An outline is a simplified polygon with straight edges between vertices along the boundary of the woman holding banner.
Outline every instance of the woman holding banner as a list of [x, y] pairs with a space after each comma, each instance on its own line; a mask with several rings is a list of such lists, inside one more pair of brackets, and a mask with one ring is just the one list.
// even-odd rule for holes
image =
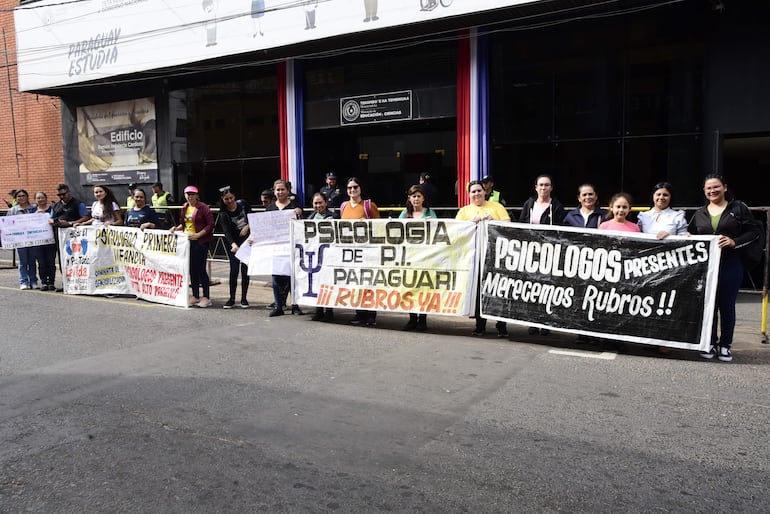
[[[714, 316], [712, 332], [712, 344], [708, 351], [700, 354], [702, 358], [711, 359], [716, 355], [720, 361], [728, 362], [732, 360], [731, 347], [736, 319], [736, 310], [735, 306], [744, 273], [744, 268], [738, 249], [760, 237], [752, 223], [753, 215], [743, 203], [728, 197], [727, 185], [721, 175], [708, 175], [704, 181], [704, 193], [708, 203], [695, 212], [689, 224], [689, 233], [696, 235], [719, 235], [717, 244], [721, 251], [716, 297], [716, 311]], [[722, 330], [717, 340], [717, 326]]]
[[607, 215], [607, 211], [598, 206], [598, 196], [592, 183], [584, 183], [578, 187], [578, 201], [580, 205], [566, 214], [564, 221], [565, 225], [581, 228], [588, 228], [597, 229], [604, 220]]
[[[322, 191], [314, 194], [312, 201], [314, 211], [306, 218], [312, 220], [320, 220], [333, 218], [333, 213], [328, 210], [328, 200], [326, 195]], [[334, 318], [333, 309], [331, 308], [318, 306], [312, 318], [313, 321], [322, 321], [331, 322]]]
[[74, 223], [73, 226], [86, 225], [100, 226], [121, 225], [123, 221], [120, 207], [114, 194], [107, 186], [98, 185], [93, 187], [93, 192], [95, 199], [91, 208], [91, 217], [86, 221], [78, 223]]
[[220, 193], [220, 213], [218, 220], [225, 237], [226, 242], [225, 246], [229, 262], [229, 300], [223, 305], [223, 309], [231, 309], [235, 304], [235, 298], [239, 273], [241, 277], [241, 294], [240, 307], [244, 309], [249, 308], [247, 297], [249, 284], [248, 265], [236, 257], [239, 248], [247, 239], [250, 233], [248, 221], [248, 215], [251, 211], [250, 205], [242, 200], [236, 200], [235, 196], [231, 191], [229, 185], [219, 189]]
[[[35, 264], [35, 247], [20, 247], [16, 249], [18, 259], [19, 279], [20, 289], [24, 290], [33, 289], [37, 289], [37, 278]], [[30, 204], [27, 191], [23, 189], [16, 189], [14, 195], [15, 205], [11, 206], [5, 215], [10, 216], [35, 213], [36, 209], [35, 205]]]
[[[487, 220], [491, 220], [510, 221], [510, 217], [504, 206], [497, 202], [485, 200], [485, 191], [481, 181], [475, 180], [468, 183], [468, 190], [470, 201], [469, 205], [462, 207], [455, 217], [459, 220], [472, 221], [476, 223]], [[486, 320], [480, 316], [480, 283], [477, 292], [475, 312], [475, 316], [476, 325], [472, 335], [477, 336], [483, 335], [486, 329]], [[497, 337], [502, 338], [508, 338], [506, 322], [496, 321]]]
[[[214, 219], [211, 211], [208, 205], [200, 201], [198, 188], [194, 186], [187, 186], [184, 190], [186, 201], [181, 208], [181, 223], [171, 228], [170, 232], [182, 231], [186, 232], [190, 241], [190, 278], [192, 290], [192, 295], [189, 300], [189, 305], [204, 308], [210, 307], [212, 303], [209, 298], [210, 288], [210, 282], [206, 267], [209, 244], [213, 239]], [[202, 288], [202, 297], [200, 294]]]
[[[349, 200], [342, 203], [340, 207], [340, 215], [341, 219], [375, 219], [380, 218], [379, 211], [375, 203], [368, 199], [363, 199], [361, 182], [356, 177], [352, 177], [347, 180], [346, 189]], [[356, 310], [356, 314], [350, 323], [354, 325], [360, 325], [364, 324], [368, 327], [372, 327], [376, 326], [376, 311]]]
[[[56, 247], [55, 243], [35, 247], [34, 253], [37, 264], [41, 284], [40, 291], [55, 291], [55, 286], [54, 282], [55, 274]], [[49, 202], [46, 192], [39, 191], [35, 195], [36, 213], [50, 218], [53, 208]]]
[[[407, 192], [406, 208], [399, 215], [400, 219], [412, 218], [416, 219], [437, 218], [436, 213], [429, 207], [424, 188], [420, 185], [412, 185]], [[419, 331], [423, 331], [427, 330], [427, 314], [409, 313], [410, 318], [403, 330], [408, 331], [414, 330]]]
[[150, 229], [154, 229], [159, 222], [157, 214], [152, 208], [147, 205], [146, 200], [146, 194], [144, 190], [136, 187], [133, 191], [133, 206], [128, 209], [125, 216], [125, 226], [137, 228], [141, 230]]
[[[293, 209], [298, 220], [302, 215], [302, 210], [296, 201], [289, 198], [290, 187], [288, 182], [280, 179], [274, 182], [273, 189], [276, 200], [271, 205], [267, 206], [266, 211]], [[269, 317], [279, 316], [284, 314], [283, 309], [291, 288], [291, 277], [287, 275], [272, 275], [272, 284], [275, 304], [273, 310], [269, 313]], [[302, 315], [303, 313], [297, 304], [293, 302], [291, 311], [293, 315]]]
[[[528, 199], [524, 204], [518, 221], [521, 223], [528, 223], [536, 225], [562, 225], [565, 215], [563, 205], [556, 199], [552, 197], [553, 183], [551, 176], [546, 174], [542, 174], [536, 177], [535, 184], [535, 189], [536, 195]], [[529, 335], [540, 334], [545, 336], [550, 334], [550, 329], [539, 329], [536, 327], [530, 327], [528, 331]]]
[[688, 225], [683, 211], [675, 210], [670, 207], [672, 196], [672, 185], [667, 182], [659, 182], [654, 186], [652, 196], [653, 206], [650, 210], [638, 213], [637, 223], [642, 233], [656, 234], [657, 239], [662, 239], [670, 235], [687, 235]]

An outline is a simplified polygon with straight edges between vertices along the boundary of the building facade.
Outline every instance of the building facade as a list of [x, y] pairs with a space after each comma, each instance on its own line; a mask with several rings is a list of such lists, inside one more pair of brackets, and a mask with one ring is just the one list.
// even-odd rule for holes
[[770, 72], [765, 65], [769, 44], [764, 36], [770, 21], [770, 4], [724, 0], [590, 2], [586, 1], [420, 0], [333, 0], [276, 4], [259, 0], [229, 3], [213, 0], [178, 8], [156, 0], [133, 2], [85, 0], [80, 2], [42, 1], [21, 4], [15, 11], [19, 89], [61, 100], [56, 119], [63, 143], [53, 155], [62, 155], [64, 180], [83, 189], [94, 183], [114, 184], [163, 182], [176, 196], [188, 184], [200, 185], [205, 200], [214, 201], [218, 187], [229, 185], [241, 196], [253, 201], [277, 178], [289, 179], [302, 200], [321, 187], [326, 171], [360, 178], [378, 205], [402, 205], [405, 191], [425, 171], [437, 186], [442, 207], [466, 204], [465, 183], [490, 174], [512, 207], [533, 194], [536, 175], [550, 173], [561, 202], [574, 206], [579, 183], [594, 182], [604, 202], [617, 191], [629, 191], [641, 205], [648, 204], [652, 186], [663, 179], [675, 184], [675, 205], [700, 205], [702, 176], [716, 171], [725, 175], [733, 193], [751, 205], [768, 205], [766, 191], [753, 185], [770, 167]]

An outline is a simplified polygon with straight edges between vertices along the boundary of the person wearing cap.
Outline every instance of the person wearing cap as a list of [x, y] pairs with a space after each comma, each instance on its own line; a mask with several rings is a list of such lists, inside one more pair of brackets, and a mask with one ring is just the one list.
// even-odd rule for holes
[[13, 189], [8, 192], [8, 194], [12, 199], [11, 201], [5, 200], [6, 205], [9, 209], [17, 204], [16, 197], [17, 189]]
[[175, 201], [170, 192], [164, 191], [162, 182], [155, 182], [152, 186], [153, 194], [151, 198], [151, 204], [158, 216], [158, 220], [163, 224], [158, 228], [165, 228], [173, 225], [175, 222], [170, 210], [166, 208]]
[[135, 202], [133, 197], [134, 191], [136, 188], [136, 184], [134, 183], [129, 183], [128, 186], [127, 185], [129, 193], [126, 200], [126, 206], [127, 210], [131, 209], [135, 206]]
[[481, 182], [485, 191], [486, 199], [487, 201], [491, 201], [499, 203], [504, 206], [508, 204], [506, 202], [502, 197], [500, 192], [494, 189], [494, 181], [492, 175], [485, 175], [481, 180]]
[[426, 201], [428, 205], [437, 205], [438, 197], [438, 188], [432, 183], [431, 179], [431, 175], [427, 172], [421, 172], [419, 179], [419, 184], [422, 188], [424, 192]]
[[209, 243], [213, 240], [214, 220], [213, 215], [208, 205], [199, 200], [199, 191], [197, 187], [190, 185], [184, 189], [186, 201], [182, 207], [179, 224], [171, 228], [171, 232], [184, 231], [190, 240], [190, 278], [192, 290], [192, 295], [189, 300], [189, 305], [196, 305], [201, 308], [211, 307], [212, 303], [209, 298], [210, 288], [210, 282], [206, 267], [206, 260], [208, 255]]
[[344, 200], [344, 197], [341, 189], [337, 183], [337, 177], [335, 172], [328, 172], [325, 176], [326, 185], [321, 188], [319, 192], [323, 193], [326, 197], [329, 209], [338, 209]]

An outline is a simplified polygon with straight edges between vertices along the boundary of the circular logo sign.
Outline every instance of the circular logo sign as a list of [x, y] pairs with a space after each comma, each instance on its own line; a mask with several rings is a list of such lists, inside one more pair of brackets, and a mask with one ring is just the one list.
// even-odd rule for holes
[[354, 100], [348, 100], [343, 104], [342, 111], [343, 118], [348, 122], [352, 122], [358, 119], [361, 111], [360, 106], [358, 102]]

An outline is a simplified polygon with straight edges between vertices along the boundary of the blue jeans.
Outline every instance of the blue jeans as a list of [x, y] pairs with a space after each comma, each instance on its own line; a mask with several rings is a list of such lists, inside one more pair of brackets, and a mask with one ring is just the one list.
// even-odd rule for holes
[[737, 251], [724, 251], [721, 257], [717, 288], [714, 320], [712, 328], [712, 341], [716, 343], [717, 337], [717, 325], [719, 324], [721, 329], [719, 339], [719, 346], [730, 347], [732, 343], [734, 330], [736, 322], [736, 303], [744, 272], [744, 267]]
[[198, 299], [202, 298], [199, 294], [202, 287], [203, 297], [209, 298], [210, 286], [210, 282], [206, 268], [208, 252], [208, 244], [201, 244], [196, 241], [190, 241], [190, 278], [192, 290], [192, 295]]
[[24, 248], [18, 248], [17, 251], [19, 271], [19, 284], [33, 287], [37, 285], [37, 280], [35, 264], [35, 247], [26, 247]]

